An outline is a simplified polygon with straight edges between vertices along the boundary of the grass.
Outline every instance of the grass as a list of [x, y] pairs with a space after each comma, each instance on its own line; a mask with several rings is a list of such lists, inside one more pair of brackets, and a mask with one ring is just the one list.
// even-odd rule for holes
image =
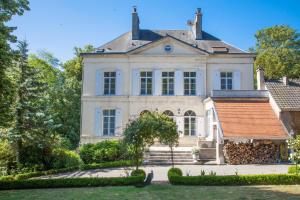
[[105, 187], [83, 188], [48, 189], [20, 190], [0, 191], [0, 200], [9, 200], [16, 199], [29, 200], [33, 199], [37, 200], [41, 199], [45, 200], [76, 199], [86, 199], [90, 200], [107, 199], [111, 200], [140, 199], [147, 200], [153, 199], [157, 200], [161, 199], [165, 200], [174, 199], [202, 199], [206, 200], [215, 199], [231, 200], [238, 199], [270, 199], [274, 200], [279, 199], [300, 199], [300, 185], [254, 186], [183, 186], [161, 185], [153, 185], [143, 188], [136, 188], [132, 186], [125, 187]]

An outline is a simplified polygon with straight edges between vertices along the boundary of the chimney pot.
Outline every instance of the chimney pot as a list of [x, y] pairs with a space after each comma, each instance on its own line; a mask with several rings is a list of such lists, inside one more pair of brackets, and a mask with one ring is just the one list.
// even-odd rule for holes
[[259, 65], [256, 71], [257, 73], [257, 90], [265, 90], [265, 85], [264, 72], [263, 68], [260, 66]]
[[289, 84], [289, 80], [287, 76], [285, 76], [281, 79], [283, 80], [283, 84], [286, 86], [290, 85]]

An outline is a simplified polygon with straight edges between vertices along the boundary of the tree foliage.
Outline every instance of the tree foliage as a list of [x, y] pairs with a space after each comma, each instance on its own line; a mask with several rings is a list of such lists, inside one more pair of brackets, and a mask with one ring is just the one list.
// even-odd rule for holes
[[264, 68], [266, 79], [278, 79], [284, 76], [287, 76], [292, 78], [296, 77], [300, 77], [300, 34], [295, 30], [288, 26], [282, 25], [277, 25], [272, 27], [260, 30], [255, 34], [256, 40], [256, 46], [254, 50], [257, 53], [257, 57], [255, 63], [255, 67], [260, 66]]
[[290, 148], [293, 152], [290, 155], [290, 160], [292, 160], [296, 165], [296, 173], [298, 173], [298, 164], [300, 164], [300, 135], [297, 135], [296, 138], [292, 138], [288, 140], [288, 144], [289, 150]]
[[178, 138], [179, 136], [176, 129], [177, 129], [175, 122], [167, 116], [154, 112], [152, 113], [146, 113], [134, 120], [130, 121], [126, 128], [124, 132], [124, 141], [127, 145], [131, 146], [137, 170], [139, 166], [139, 160], [142, 158], [145, 148], [154, 144], [155, 138], [158, 138], [161, 143], [168, 145], [171, 147], [178, 145]]
[[11, 27], [6, 24], [13, 16], [18, 15], [23, 15], [24, 11], [29, 10], [29, 2], [26, 0], [1, 0], [0, 3], [0, 132], [4, 132], [2, 130], [8, 128], [13, 120], [13, 115], [12, 115], [14, 99], [15, 99], [15, 92], [14, 76], [12, 68], [15, 63], [14, 61], [17, 55], [10, 47], [10, 43], [15, 43], [17, 40], [16, 36], [12, 35], [12, 33], [17, 27]]

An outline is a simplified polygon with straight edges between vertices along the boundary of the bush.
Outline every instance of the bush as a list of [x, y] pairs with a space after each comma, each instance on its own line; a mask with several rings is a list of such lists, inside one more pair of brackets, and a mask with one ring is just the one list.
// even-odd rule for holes
[[297, 169], [297, 173], [296, 170], [296, 166], [290, 166], [288, 169], [288, 173], [292, 174], [296, 174], [296, 173], [300, 174], [300, 165], [298, 165]]
[[79, 167], [82, 163], [82, 162], [79, 155], [76, 153], [72, 151], [60, 148], [56, 149], [54, 149], [53, 154], [53, 168], [55, 169], [68, 168], [75, 167]]
[[0, 141], [0, 169], [1, 167], [0, 175], [9, 175], [13, 173], [17, 169], [16, 160], [16, 152], [12, 146], [6, 141]]
[[130, 154], [128, 149], [126, 145], [122, 144], [122, 142], [121, 141], [113, 140], [107, 140], [94, 144], [86, 144], [80, 147], [80, 156], [84, 163], [87, 164], [97, 163], [114, 161], [118, 160], [122, 160], [130, 158]]
[[141, 176], [145, 179], [146, 178], [146, 174], [144, 170], [140, 169], [136, 169], [138, 170], [134, 170], [131, 172], [131, 176]]
[[273, 174], [271, 175], [243, 175], [237, 176], [235, 175], [225, 176], [181, 176], [175, 175], [169, 176], [169, 181], [171, 184], [178, 185], [193, 185], [214, 186], [237, 185], [287, 185], [300, 184], [300, 176], [295, 175], [277, 174]]
[[144, 179], [141, 177], [137, 176], [133, 176], [131, 177], [127, 177], [105, 178], [73, 178], [51, 179], [32, 179], [26, 180], [0, 181], [0, 190], [17, 189], [27, 189], [48, 188], [55, 188], [78, 187], [87, 187], [110, 186], [122, 186], [135, 185], [142, 184]]
[[169, 169], [168, 174], [169, 180], [171, 176], [182, 176], [182, 172], [181, 169], [177, 168], [172, 168], [170, 169]]
[[83, 170], [94, 169], [109, 168], [118, 167], [133, 166], [135, 164], [130, 160], [119, 160], [121, 161], [107, 162], [101, 163], [85, 164], [81, 166], [82, 171]]

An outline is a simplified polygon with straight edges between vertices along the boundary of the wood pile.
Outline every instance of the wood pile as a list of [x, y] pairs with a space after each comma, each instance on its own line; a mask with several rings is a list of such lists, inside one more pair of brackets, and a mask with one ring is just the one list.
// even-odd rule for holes
[[233, 142], [229, 142], [224, 145], [223, 149], [225, 158], [227, 162], [228, 163], [233, 165], [244, 164], [262, 164], [275, 163], [278, 153], [278, 146], [273, 143], [269, 142], [261, 142], [249, 143], [251, 142], [243, 143], [241, 142], [237, 143]]

